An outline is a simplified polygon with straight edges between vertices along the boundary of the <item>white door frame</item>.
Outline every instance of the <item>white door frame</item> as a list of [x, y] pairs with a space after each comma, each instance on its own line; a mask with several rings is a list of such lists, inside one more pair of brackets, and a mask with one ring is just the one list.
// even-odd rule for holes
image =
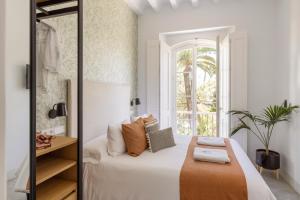
[[1, 158], [0, 167], [0, 199], [6, 199], [6, 190], [7, 192], [6, 185], [7, 181], [6, 170], [5, 145], [5, 112], [5, 65], [6, 67], [5, 58], [5, 15], [6, 1], [4, 1], [6, 0], [0, 1], [0, 45], [0, 58], [0, 160]]

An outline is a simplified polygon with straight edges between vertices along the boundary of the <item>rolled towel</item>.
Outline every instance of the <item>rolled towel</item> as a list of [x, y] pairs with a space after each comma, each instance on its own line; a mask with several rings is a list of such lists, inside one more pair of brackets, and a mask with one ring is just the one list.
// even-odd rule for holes
[[230, 157], [229, 159], [228, 154], [226, 150], [220, 149], [209, 149], [205, 148], [195, 147], [193, 154], [194, 159], [200, 161], [208, 162], [219, 163], [223, 164], [231, 162], [230, 161]]
[[227, 146], [225, 144], [224, 138], [220, 137], [203, 137], [199, 136], [197, 142], [200, 145], [205, 145], [212, 146], [223, 147]]

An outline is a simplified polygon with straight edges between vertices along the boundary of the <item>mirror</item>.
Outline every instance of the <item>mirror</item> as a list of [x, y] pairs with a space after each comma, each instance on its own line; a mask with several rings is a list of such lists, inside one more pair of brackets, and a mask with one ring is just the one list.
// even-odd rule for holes
[[[47, 191], [47, 199], [81, 199], [81, 182], [82, 172], [80, 156], [81, 150], [77, 150], [81, 148], [81, 105], [82, 103], [78, 97], [82, 95], [81, 85], [82, 73], [82, 16], [81, 12], [82, 8], [81, 0], [71, 2], [67, 1], [58, 2], [53, 0], [48, 0], [44, 1], [37, 1], [36, 6], [37, 10], [36, 37], [36, 128], [35, 152], [36, 154], [35, 165], [35, 188], [33, 188], [31, 199], [44, 199]], [[69, 96], [70, 91], [77, 91], [77, 96]], [[71, 81], [76, 83], [72, 88], [70, 84]], [[75, 126], [79, 129], [74, 130], [70, 127]]]

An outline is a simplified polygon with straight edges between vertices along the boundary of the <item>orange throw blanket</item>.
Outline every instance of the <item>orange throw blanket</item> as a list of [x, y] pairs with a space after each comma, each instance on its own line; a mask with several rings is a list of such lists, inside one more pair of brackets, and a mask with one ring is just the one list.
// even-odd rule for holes
[[[188, 148], [187, 155], [180, 173], [180, 200], [248, 200], [247, 185], [244, 173], [241, 168], [235, 156], [233, 151], [229, 140], [225, 139], [226, 147], [214, 147], [199, 145], [197, 143], [197, 137], [193, 137], [190, 144]], [[193, 157], [193, 152], [195, 146], [199, 146], [209, 148], [226, 149], [228, 153], [231, 163], [225, 164], [220, 164], [205, 162], [195, 161]]]

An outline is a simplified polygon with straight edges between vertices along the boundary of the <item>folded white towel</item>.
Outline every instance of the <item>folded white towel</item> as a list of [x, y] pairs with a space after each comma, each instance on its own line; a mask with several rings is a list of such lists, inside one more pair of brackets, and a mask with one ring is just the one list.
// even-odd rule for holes
[[220, 137], [200, 137], [199, 135], [197, 142], [200, 145], [216, 146], [221, 147], [223, 147], [227, 146], [225, 144], [224, 138]]
[[193, 156], [195, 160], [209, 162], [219, 163], [223, 164], [231, 162], [230, 161], [230, 157], [229, 159], [228, 154], [226, 150], [220, 149], [209, 149], [205, 148], [195, 147], [194, 149]]

